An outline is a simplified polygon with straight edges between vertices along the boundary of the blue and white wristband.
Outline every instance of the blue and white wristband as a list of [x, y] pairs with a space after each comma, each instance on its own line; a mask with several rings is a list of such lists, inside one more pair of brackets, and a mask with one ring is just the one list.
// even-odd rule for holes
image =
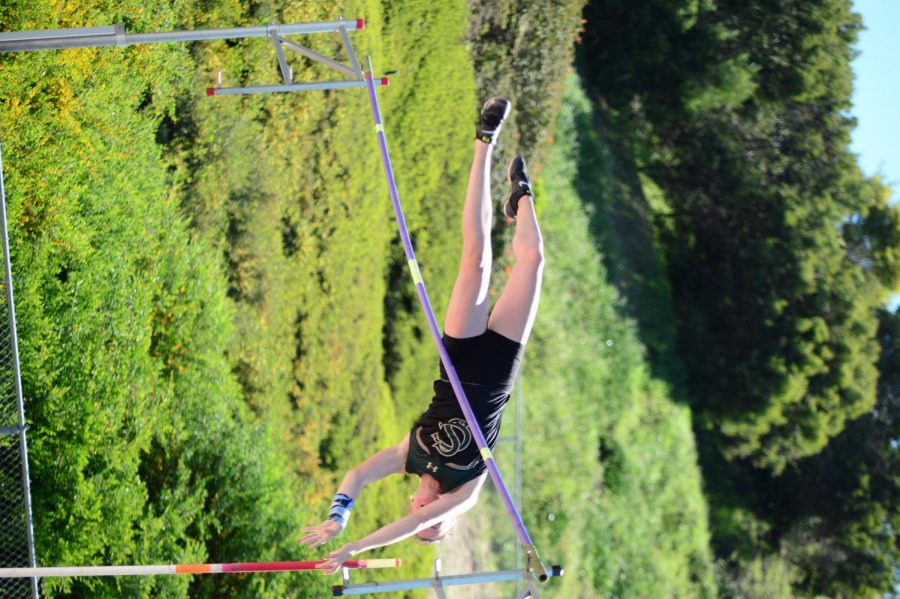
[[348, 521], [355, 501], [348, 495], [343, 493], [338, 493], [333, 500], [328, 518], [337, 522], [342, 530], [346, 527]]

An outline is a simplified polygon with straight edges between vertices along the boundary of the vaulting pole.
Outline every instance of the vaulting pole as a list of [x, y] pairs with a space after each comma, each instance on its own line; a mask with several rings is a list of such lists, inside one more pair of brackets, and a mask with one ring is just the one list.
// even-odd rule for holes
[[401, 238], [409, 267], [422, 308], [449, 379], [463, 413], [489, 473], [514, 524], [520, 541], [527, 555], [529, 567], [537, 578], [543, 583], [549, 576], [536, 551], [526, 528], [505, 484], [468, 401], [457, 374], [443, 343], [441, 332], [436, 320], [415, 255], [402, 209], [388, 150], [375, 87], [375, 82], [370, 63], [369, 71], [364, 73], [383, 165]]
[[[219, 574], [306, 571], [315, 570], [327, 560], [295, 561], [207, 564], [134, 565], [126, 566], [91, 566], [16, 568], [0, 568], [0, 578], [49, 577], [89, 577], [143, 575], [206, 574]], [[360, 569], [393, 568], [401, 566], [401, 559], [371, 559], [367, 560], [348, 560], [341, 565], [345, 568]]]

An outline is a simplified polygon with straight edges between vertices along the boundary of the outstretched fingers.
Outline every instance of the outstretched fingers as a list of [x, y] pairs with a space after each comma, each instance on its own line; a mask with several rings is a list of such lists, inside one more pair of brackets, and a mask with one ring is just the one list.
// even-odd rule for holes
[[322, 525], [303, 528], [300, 531], [309, 533], [300, 538], [300, 543], [314, 548], [322, 545], [331, 539], [334, 535], [327, 531], [323, 531]]
[[352, 549], [354, 545], [349, 543], [329, 553], [325, 558], [322, 563], [316, 567], [321, 570], [326, 574], [332, 574], [340, 570], [345, 560], [347, 560], [353, 553]]
[[341, 569], [343, 562], [335, 559], [328, 558], [321, 563], [316, 566], [316, 568], [322, 571], [324, 575], [328, 575], [333, 574], [337, 572]]

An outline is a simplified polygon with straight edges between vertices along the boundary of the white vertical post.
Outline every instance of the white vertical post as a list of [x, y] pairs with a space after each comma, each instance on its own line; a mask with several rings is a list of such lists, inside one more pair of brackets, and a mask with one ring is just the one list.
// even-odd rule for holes
[[444, 590], [443, 586], [441, 582], [440, 574], [441, 568], [441, 558], [436, 558], [434, 562], [434, 571], [433, 588], [435, 592], [437, 599], [447, 599]]

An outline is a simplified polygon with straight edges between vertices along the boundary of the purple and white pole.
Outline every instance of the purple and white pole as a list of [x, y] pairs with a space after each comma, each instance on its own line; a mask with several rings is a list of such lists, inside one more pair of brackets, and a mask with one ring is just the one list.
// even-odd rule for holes
[[460, 381], [442, 340], [442, 336], [421, 275], [403, 213], [388, 150], [372, 72], [366, 72], [365, 77], [384, 169], [401, 238], [409, 267], [422, 308], [452, 387], [489, 473], [514, 524], [520, 541], [524, 546], [530, 567], [536, 577], [543, 582], [549, 578], [524, 524], [499, 471], [462, 387]]

